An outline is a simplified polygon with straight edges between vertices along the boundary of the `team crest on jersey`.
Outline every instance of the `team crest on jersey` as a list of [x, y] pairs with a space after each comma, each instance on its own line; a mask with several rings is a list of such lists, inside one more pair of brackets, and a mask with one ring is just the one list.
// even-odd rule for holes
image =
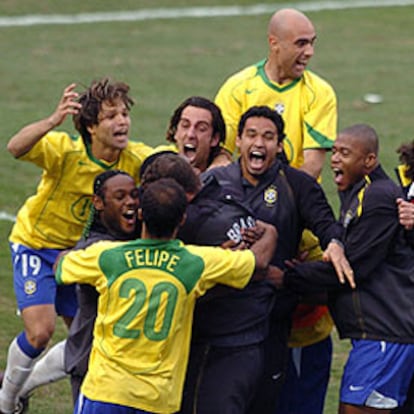
[[37, 289], [37, 285], [35, 281], [33, 280], [27, 280], [24, 285], [24, 290], [27, 295], [31, 295], [35, 293]]
[[274, 205], [276, 203], [278, 196], [277, 188], [273, 185], [269, 187], [264, 191], [264, 200], [267, 205], [270, 206]]
[[81, 197], [74, 203], [73, 203], [71, 207], [71, 211], [74, 217], [79, 221], [83, 223], [87, 221], [91, 207], [92, 203], [91, 198], [85, 195]]
[[284, 115], [283, 114], [285, 110], [285, 105], [282, 103], [276, 103], [274, 108], [276, 112], [280, 115]]

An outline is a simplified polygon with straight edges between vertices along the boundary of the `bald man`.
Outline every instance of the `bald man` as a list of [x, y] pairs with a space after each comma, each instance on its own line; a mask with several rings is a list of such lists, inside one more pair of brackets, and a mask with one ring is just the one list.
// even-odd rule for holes
[[[242, 113], [254, 105], [266, 105], [275, 110], [282, 116], [285, 123], [286, 137], [284, 141], [284, 151], [291, 166], [298, 168], [317, 178], [321, 173], [327, 151], [331, 148], [337, 132], [337, 105], [335, 91], [324, 79], [306, 69], [314, 53], [314, 48], [317, 35], [313, 24], [308, 17], [298, 10], [286, 8], [275, 12], [269, 21], [267, 35], [269, 52], [267, 58], [242, 70], [228, 78], [219, 90], [215, 100], [222, 112], [226, 125], [226, 136], [225, 147], [232, 155], [235, 150], [235, 143], [238, 122]], [[332, 350], [330, 334], [333, 325], [327, 308], [321, 306], [299, 305], [293, 320], [293, 328], [289, 343], [291, 356], [285, 388], [290, 392], [281, 392], [282, 400], [278, 412], [282, 414], [321, 414], [329, 378]], [[304, 242], [301, 247], [301, 251], [311, 251], [308, 259], [318, 259], [322, 256], [316, 239], [309, 233], [305, 233]]]

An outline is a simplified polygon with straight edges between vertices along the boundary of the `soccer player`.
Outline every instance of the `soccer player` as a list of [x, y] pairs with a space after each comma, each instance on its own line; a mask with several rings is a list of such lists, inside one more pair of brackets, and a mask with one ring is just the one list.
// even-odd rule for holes
[[[137, 217], [137, 212], [139, 204], [139, 191], [133, 178], [128, 174], [120, 170], [108, 170], [98, 175], [94, 182], [94, 193], [92, 201], [91, 217], [81, 239], [74, 249], [83, 249], [96, 242], [104, 240], [114, 240], [118, 241], [135, 239], [140, 234], [140, 224]], [[71, 376], [72, 395], [74, 404], [78, 397], [81, 384], [87, 372], [89, 356], [92, 343], [94, 323], [96, 318], [98, 295], [95, 288], [89, 285], [80, 283], [77, 288], [77, 295], [79, 307], [69, 331], [64, 354], [64, 368]]]
[[183, 222], [188, 201], [183, 189], [173, 179], [161, 179], [145, 187], [141, 201], [140, 217], [143, 222], [141, 239], [129, 242], [105, 242], [97, 243], [81, 251], [73, 251], [64, 256], [58, 266], [56, 277], [59, 282], [70, 283], [82, 281], [95, 286], [99, 294], [98, 311], [88, 372], [81, 389], [77, 412], [123, 413], [130, 412], [166, 413], [173, 413], [179, 409], [187, 360], [191, 329], [192, 313], [195, 299], [216, 283], [222, 283], [241, 288], [247, 284], [256, 268], [266, 268], [272, 255], [275, 244], [276, 233], [271, 226], [263, 224], [266, 233], [249, 250], [233, 251], [214, 247], [186, 246], [175, 238], [179, 225]]
[[308, 17], [295, 9], [281, 9], [271, 17], [268, 27], [268, 40], [269, 50], [268, 57], [259, 63], [249, 66], [227, 79], [218, 92], [215, 101], [220, 108], [226, 123], [226, 139], [225, 148], [234, 153], [238, 122], [242, 113], [252, 106], [259, 105], [266, 105], [275, 110], [283, 117], [286, 127], [286, 135], [284, 147], [288, 160], [291, 165], [302, 169], [317, 178], [322, 169], [326, 151], [330, 149], [336, 135], [337, 119], [337, 109], [336, 98], [333, 88], [323, 79], [306, 68], [314, 53], [314, 44], [316, 40], [316, 31]]
[[[276, 112], [265, 106], [250, 108], [240, 120], [237, 143], [240, 149], [240, 160], [226, 167], [210, 169], [202, 176], [205, 185], [190, 204], [187, 213], [188, 218], [179, 234], [185, 242], [219, 244], [229, 240], [239, 243], [241, 229], [250, 225], [258, 218], [278, 228], [279, 242], [271, 263], [282, 264], [295, 256], [303, 228], [307, 226], [316, 231], [324, 247], [338, 234], [333, 214], [319, 185], [312, 177], [281, 162], [276, 156], [282, 149], [284, 133], [283, 119]], [[272, 286], [265, 282], [258, 281], [248, 285], [243, 291], [225, 288], [215, 288], [198, 301], [194, 318], [192, 351], [181, 414], [196, 412], [200, 414], [233, 412], [250, 414], [255, 413], [275, 413], [277, 387], [283, 377], [283, 356], [287, 349], [287, 334], [290, 326], [289, 319], [297, 298], [274, 290]]]
[[176, 151], [187, 158], [193, 167], [198, 172], [202, 172], [209, 168], [213, 164], [216, 166], [215, 160], [223, 155], [224, 160], [227, 164], [232, 160], [227, 151], [223, 150], [220, 144], [224, 143], [226, 134], [224, 120], [219, 107], [213, 102], [206, 98], [198, 96], [191, 96], [183, 101], [175, 110], [170, 119], [166, 135], [166, 139], [174, 145], [161, 145], [155, 149], [156, 152], [169, 150]]
[[[11, 138], [7, 148], [12, 155], [20, 160], [31, 162], [44, 170], [36, 194], [28, 199], [20, 210], [10, 236], [15, 293], [24, 324], [24, 330], [12, 342], [8, 350], [7, 365], [0, 396], [0, 411], [7, 414], [13, 412], [19, 391], [31, 372], [36, 359], [46, 347], [55, 329], [56, 313], [63, 316], [68, 324], [76, 311], [76, 297], [74, 287], [57, 287], [52, 266], [61, 250], [73, 247], [80, 237], [90, 210], [93, 181], [96, 175], [109, 169], [124, 169], [137, 181], [142, 160], [153, 150], [142, 143], [129, 141], [130, 111], [133, 102], [129, 95], [129, 85], [105, 78], [95, 82], [79, 95], [75, 90], [76, 85], [72, 84], [65, 88], [56, 109], [50, 116], [24, 127]], [[80, 135], [74, 136], [54, 130], [65, 120], [68, 115], [72, 115], [75, 126]]]
[[[238, 123], [241, 115], [249, 108], [256, 105], [265, 105], [277, 111], [283, 118], [285, 126], [284, 152], [290, 165], [306, 172], [316, 178], [320, 176], [327, 151], [331, 148], [336, 135], [337, 125], [337, 104], [335, 92], [329, 83], [307, 68], [315, 50], [316, 33], [314, 25], [307, 16], [297, 10], [291, 9], [282, 9], [273, 14], [269, 22], [267, 34], [269, 52], [267, 58], [238, 72], [227, 79], [218, 91], [215, 101], [221, 109], [226, 123], [226, 138], [225, 147], [232, 155], [235, 150]], [[291, 348], [288, 375], [286, 382], [286, 392], [282, 392], [281, 404], [278, 410], [278, 414], [322, 414], [325, 396], [329, 378], [332, 350], [330, 334], [333, 324], [326, 307], [300, 304], [294, 316], [292, 332], [290, 339]], [[300, 248], [300, 252], [309, 252], [307, 260], [320, 259], [322, 253], [314, 236], [306, 231]], [[308, 398], [304, 398], [305, 392]]]
[[304, 263], [284, 272], [284, 285], [297, 292], [316, 292], [327, 289], [330, 309], [341, 338], [351, 338], [352, 346], [343, 374], [340, 392], [339, 414], [376, 413], [386, 414], [403, 404], [414, 370], [414, 310], [411, 303], [414, 293], [414, 253], [406, 238], [403, 226], [399, 223], [396, 199], [402, 197], [402, 191], [385, 173], [378, 160], [378, 136], [373, 128], [364, 124], [357, 124], [342, 130], [334, 143], [331, 164], [341, 202], [340, 213], [340, 222], [343, 227], [343, 242], [350, 262], [354, 268], [356, 288], [338, 284], [329, 264], [320, 262]]

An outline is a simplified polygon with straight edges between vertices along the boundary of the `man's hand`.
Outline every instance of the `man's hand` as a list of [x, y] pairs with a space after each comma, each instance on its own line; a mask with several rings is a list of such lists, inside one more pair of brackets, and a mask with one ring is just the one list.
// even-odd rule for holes
[[412, 230], [414, 227], [414, 204], [405, 200], [401, 199], [403, 198], [399, 198], [395, 201], [397, 202], [399, 217], [399, 221], [402, 226], [407, 230]]
[[233, 159], [230, 153], [225, 149], [221, 147], [219, 152], [210, 165], [207, 169], [212, 169], [216, 167], [222, 166], [226, 166], [233, 162]]
[[349, 284], [353, 290], [356, 286], [354, 278], [354, 274], [352, 269], [344, 253], [344, 249], [340, 242], [332, 240], [323, 254], [323, 260], [331, 262], [333, 265], [337, 274], [339, 280], [343, 285], [347, 280]]
[[77, 101], [79, 94], [74, 91], [76, 84], [72, 83], [64, 89], [62, 96], [58, 104], [56, 109], [52, 115], [48, 119], [51, 124], [51, 127], [54, 128], [62, 123], [66, 119], [67, 115], [73, 115], [78, 113], [82, 105]]
[[270, 265], [267, 270], [265, 277], [265, 279], [270, 281], [277, 289], [279, 289], [283, 287], [284, 276], [284, 272], [279, 268], [275, 266], [271, 265]]

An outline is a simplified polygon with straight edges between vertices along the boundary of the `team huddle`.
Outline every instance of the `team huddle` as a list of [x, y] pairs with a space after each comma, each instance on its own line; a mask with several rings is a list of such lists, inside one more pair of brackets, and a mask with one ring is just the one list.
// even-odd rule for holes
[[[414, 412], [414, 263], [414, 205], [409, 201], [414, 167], [414, 148], [409, 143], [400, 147], [399, 187], [384, 171], [378, 158], [379, 138], [373, 127], [357, 123], [337, 132], [337, 98], [331, 85], [306, 67], [314, 53], [315, 29], [308, 17], [294, 9], [280, 9], [268, 21], [268, 58], [231, 75], [219, 89], [214, 100], [199, 96], [188, 97], [173, 111], [166, 133], [167, 144], [156, 147], [129, 139], [133, 101], [127, 84], [107, 77], [96, 81], [79, 94], [76, 84], [67, 85], [53, 114], [39, 121], [26, 125], [11, 138], [6, 149], [17, 159], [34, 163], [43, 171], [36, 193], [21, 206], [9, 238], [13, 266], [15, 295], [25, 328], [11, 341], [0, 391], [0, 414], [29, 413], [29, 399], [40, 386], [70, 376], [74, 414], [116, 414], [322, 414], [331, 369], [333, 325], [352, 345], [342, 376], [338, 406], [338, 414]], [[340, 202], [339, 220], [335, 218], [319, 180], [328, 151]], [[68, 338], [49, 347], [58, 314], [68, 326]], [[77, 137], [56, 129], [71, 115]]]

